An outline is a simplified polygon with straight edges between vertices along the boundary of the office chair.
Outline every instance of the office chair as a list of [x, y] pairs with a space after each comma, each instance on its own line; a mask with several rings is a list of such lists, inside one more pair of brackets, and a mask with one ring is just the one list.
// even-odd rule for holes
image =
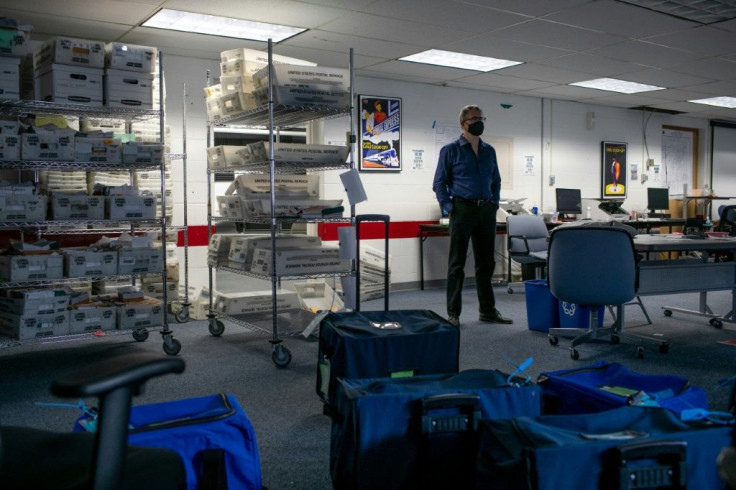
[[[571, 359], [579, 359], [578, 345], [607, 336], [615, 344], [624, 338], [638, 342], [642, 340], [659, 344], [659, 351], [665, 353], [668, 349], [668, 341], [647, 337], [623, 333], [623, 306], [636, 297], [638, 271], [636, 254], [631, 233], [623, 225], [596, 223], [589, 223], [581, 225], [562, 226], [551, 232], [548, 254], [548, 277], [550, 292], [560, 300], [590, 308], [589, 326], [585, 329], [573, 328], [549, 328], [549, 344], [558, 345], [558, 336], [574, 336], [570, 346]], [[598, 308], [607, 305], [617, 305], [617, 315], [612, 327], [598, 327]], [[644, 349], [641, 345], [637, 349], [638, 357], [643, 357]]]
[[23, 427], [0, 427], [0, 479], [3, 490], [41, 488], [111, 490], [186, 489], [186, 478], [183, 462], [177, 453], [164, 449], [127, 446], [128, 424], [132, 397], [139, 394], [145, 382], [152, 377], [170, 373], [181, 373], [185, 366], [183, 359], [146, 353], [133, 353], [87, 365], [52, 382], [51, 391], [56, 396], [68, 398], [97, 397], [100, 409], [95, 433], [83, 432], [60, 433]]
[[508, 273], [508, 286], [507, 290], [509, 294], [513, 294], [512, 271], [512, 260], [522, 265], [522, 281], [524, 278], [524, 269], [528, 267], [533, 268], [537, 279], [541, 278], [543, 270], [547, 264], [547, 252], [549, 233], [542, 217], [533, 215], [510, 215], [506, 217], [507, 233]]
[[728, 232], [729, 236], [736, 236], [736, 205], [724, 205], [719, 207], [719, 217], [720, 217], [718, 226], [716, 231], [723, 231]]

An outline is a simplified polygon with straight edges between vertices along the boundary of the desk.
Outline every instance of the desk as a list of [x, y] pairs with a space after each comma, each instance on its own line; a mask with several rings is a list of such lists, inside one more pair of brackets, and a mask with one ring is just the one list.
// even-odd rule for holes
[[686, 219], [682, 218], [642, 219], [632, 220], [624, 220], [622, 223], [633, 227], [638, 230], [644, 229], [646, 233], [650, 233], [652, 228], [665, 227], [669, 228], [670, 233], [673, 226], [684, 226], [686, 222]]
[[[419, 256], [420, 286], [420, 290], [424, 290], [424, 269], [423, 265], [424, 251], [424, 242], [430, 237], [449, 236], [449, 225], [431, 224], [419, 224], [419, 238], [420, 252]], [[497, 222], [496, 227], [497, 233], [506, 233], [506, 222]], [[546, 222], [547, 229], [551, 229], [563, 223], [560, 222]]]
[[[663, 307], [666, 316], [670, 316], [674, 311], [701, 316], [709, 317], [711, 325], [718, 327], [722, 326], [722, 321], [736, 322], [736, 262], [708, 262], [708, 253], [718, 251], [736, 251], [736, 238], [706, 239], [697, 239], [677, 238], [666, 235], [638, 235], [633, 239], [636, 250], [646, 254], [669, 251], [688, 252], [695, 251], [702, 252], [702, 258], [695, 259], [644, 260], [639, 263], [639, 287], [637, 292], [639, 296], [693, 292], [700, 293], [699, 310]], [[714, 314], [707, 304], [707, 291], [732, 290], [732, 310], [724, 315]]]

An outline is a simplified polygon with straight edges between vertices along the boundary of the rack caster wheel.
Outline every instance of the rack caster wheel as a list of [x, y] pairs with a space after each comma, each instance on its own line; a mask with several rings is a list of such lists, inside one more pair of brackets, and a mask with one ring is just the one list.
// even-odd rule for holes
[[276, 366], [280, 367], [284, 367], [288, 366], [291, 361], [292, 357], [290, 350], [281, 344], [278, 344], [274, 346], [272, 354], [272, 360]]
[[176, 312], [174, 316], [176, 321], [179, 323], [185, 323], [189, 321], [189, 307], [187, 306], [182, 306], [180, 310]]
[[164, 336], [163, 348], [164, 352], [168, 355], [172, 355], [172, 356], [176, 355], [181, 351], [182, 345], [180, 341], [176, 339], [169, 335], [170, 336]]
[[637, 347], [637, 355], [639, 359], [644, 358], [645, 351], [643, 347], [639, 346], [641, 347]]
[[149, 336], [148, 330], [144, 329], [139, 329], [137, 330], [133, 330], [132, 335], [135, 340], [139, 342], [141, 342], [146, 341]]
[[619, 344], [620, 342], [620, 337], [618, 336], [619, 335], [613, 334], [611, 336], [611, 343], [614, 344]]
[[574, 348], [570, 348], [570, 354], [572, 359], [574, 360], [578, 360], [580, 356], [578, 351]]
[[558, 337], [551, 335], [549, 335], [548, 338], [550, 345], [554, 346], [558, 345], [559, 341]]
[[723, 321], [718, 318], [711, 318], [709, 321], [710, 325], [718, 329], [721, 329], [723, 326]]
[[669, 349], [669, 344], [667, 343], [661, 343], [658, 348], [659, 352], [664, 354], [668, 353]]
[[673, 313], [671, 310], [665, 309], [663, 312], [664, 316], [669, 317], [671, 317]]
[[220, 336], [224, 333], [225, 327], [223, 322], [219, 320], [215, 320], [214, 322], [210, 320], [209, 326], [209, 330], [210, 334], [216, 337]]
[[507, 288], [507, 293], [509, 294], [513, 294], [514, 292], [512, 288], [510, 287]]

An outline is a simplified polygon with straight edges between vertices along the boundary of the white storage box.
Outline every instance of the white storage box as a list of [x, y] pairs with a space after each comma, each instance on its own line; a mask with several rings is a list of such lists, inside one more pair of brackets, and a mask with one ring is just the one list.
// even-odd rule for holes
[[[349, 92], [349, 73], [347, 69], [317, 66], [310, 67], [287, 64], [274, 64], [272, 84], [276, 87], [293, 88], [312, 89], [336, 92]], [[265, 67], [252, 75], [255, 88], [268, 87], [268, 68]]]
[[0, 134], [0, 160], [14, 160], [16, 161], [21, 159], [21, 135]]
[[98, 302], [79, 304], [69, 312], [69, 333], [74, 334], [88, 333], [97, 330], [101, 330], [105, 331], [114, 330], [116, 326], [116, 306]]
[[129, 71], [106, 69], [104, 79], [104, 105], [110, 107], [135, 107], [145, 109], [152, 109], [153, 99], [153, 90], [152, 86], [154, 75], [146, 73], [141, 73]]
[[[344, 92], [333, 90], [315, 89], [311, 88], [291, 87], [273, 86], [273, 101], [275, 105], [302, 106], [316, 105], [323, 106], [335, 109], [346, 109], [349, 105], [349, 92]], [[262, 105], [268, 103], [268, 87], [262, 87], [253, 91], [254, 100], [257, 105]]]
[[[219, 313], [230, 315], [269, 313], [272, 311], [272, 296], [271, 291], [253, 291], [255, 292], [235, 293], [218, 293], [213, 304], [213, 310]], [[299, 309], [299, 300], [297, 295], [294, 291], [278, 290], [276, 297], [276, 310]]]
[[11, 281], [15, 282], [63, 278], [64, 267], [63, 266], [63, 256], [59, 253], [24, 255], [8, 255], [0, 256], [0, 277], [5, 281]]
[[[163, 283], [152, 283], [140, 284], [139, 288], [146, 296], [155, 298], [161, 300], [163, 299], [163, 290], [164, 292]], [[177, 299], [179, 296], [179, 283], [177, 282], [167, 281], [166, 287], [168, 300]]]
[[17, 29], [4, 28], [0, 29], [0, 55], [7, 57], [24, 57], [28, 51], [30, 32], [30, 26], [22, 26], [25, 28]]
[[52, 64], [47, 70], [34, 78], [35, 91], [35, 98], [38, 100], [54, 102], [81, 104], [89, 106], [102, 106], [103, 98], [103, 68], [89, 68], [56, 64]]
[[[276, 275], [290, 275], [344, 273], [350, 269], [351, 261], [347, 259], [340, 259], [338, 248], [296, 248], [282, 249], [276, 248]], [[272, 251], [268, 249], [255, 249], [250, 272], [269, 275], [271, 272]]]
[[122, 149], [123, 159], [123, 163], [129, 164], [136, 163], [145, 164], [149, 163], [154, 164], [160, 164], [163, 160], [163, 155], [164, 149], [162, 144], [155, 143], [135, 142], [124, 144]]
[[34, 72], [37, 74], [45, 67], [52, 64], [74, 65], [92, 68], [104, 69], [105, 56], [104, 43], [101, 41], [64, 37], [57, 37], [46, 42], [39, 49], [34, 52], [33, 57]]
[[98, 131], [118, 133], [126, 133], [126, 124], [124, 120], [101, 119], [87, 118], [82, 118], [80, 121], [80, 127], [81, 131], [88, 132]]
[[71, 295], [71, 290], [60, 288], [51, 288], [49, 289], [16, 289], [5, 292], [4, 296], [0, 297], [0, 311], [13, 314], [22, 315], [51, 314], [66, 311], [68, 307]]
[[[221, 62], [235, 61], [242, 60], [260, 63], [264, 65], [268, 63], [268, 52], [245, 48], [235, 48], [221, 52]], [[304, 60], [276, 54], [272, 54], [272, 59], [274, 64], [283, 63], [289, 63], [295, 65], [316, 66], [316, 63], [311, 62]]]
[[74, 137], [68, 132], [48, 133], [25, 133], [21, 135], [21, 159], [27, 161], [73, 161], [74, 157]]
[[17, 100], [20, 98], [20, 79], [19, 74], [20, 58], [6, 57], [0, 57], [0, 99]]
[[207, 112], [209, 120], [214, 121], [227, 117], [234, 117], [242, 113], [257, 107], [257, 104], [252, 93], [235, 92], [213, 97], [206, 99]]
[[47, 196], [29, 195], [0, 195], [0, 220], [13, 221], [42, 221], [46, 219], [47, 205]]
[[[254, 255], [255, 248], [271, 248], [271, 240], [270, 236], [261, 236], [257, 235], [249, 237], [233, 237], [230, 242], [230, 250], [228, 256], [229, 261], [238, 264], [242, 269], [243, 265], [247, 266], [246, 270], [250, 270]], [[318, 248], [322, 245], [321, 238], [314, 236], [281, 236], [276, 238], [276, 245], [277, 249], [288, 247], [314, 248]]]
[[85, 162], [108, 163], [118, 164], [122, 162], [122, 144], [120, 139], [101, 138], [93, 137], [75, 137], [74, 150], [75, 155], [74, 160], [78, 162]]
[[91, 220], [103, 220], [105, 213], [105, 203], [104, 196], [90, 196], [79, 194], [61, 194], [57, 193], [52, 195], [52, 218], [58, 220], [72, 220], [76, 219]]
[[134, 45], [116, 42], [105, 44], [106, 67], [114, 69], [148, 73], [153, 73], [156, 67], [157, 49], [153, 47]]
[[[167, 282], [179, 282], [179, 265], [178, 260], [174, 259], [166, 262], [166, 272]], [[147, 284], [158, 283], [162, 282], [162, 273], [151, 273], [149, 274], [142, 274], [140, 277], [142, 284]]]
[[250, 159], [248, 154], [242, 154], [238, 152], [244, 149], [244, 146], [239, 146], [224, 145], [207, 148], [207, 161], [210, 169], [215, 169], [238, 166], [243, 166], [247, 164]]
[[122, 248], [118, 250], [118, 274], [124, 275], [133, 274], [162, 272], [163, 263], [163, 251], [159, 248]]
[[164, 310], [162, 302], [154, 298], [146, 297], [140, 300], [122, 303], [117, 305], [117, 329], [133, 329], [154, 328], [162, 325]]
[[81, 277], [96, 277], [117, 275], [117, 260], [118, 255], [117, 251], [98, 251], [86, 248], [74, 249], [67, 248], [63, 250], [66, 277], [72, 278]]
[[121, 220], [130, 219], [155, 219], [156, 209], [156, 198], [152, 196], [107, 196], [107, 214], [109, 219], [117, 219]]
[[344, 304], [342, 298], [328, 285], [323, 281], [306, 282], [294, 283], [293, 285], [299, 297], [301, 307], [314, 313], [321, 311], [331, 311], [336, 312], [344, 308]]
[[227, 196], [216, 196], [218, 206], [219, 216], [238, 219], [243, 219], [247, 216], [243, 212], [241, 204], [241, 197], [236, 195], [229, 195]]
[[58, 313], [26, 316], [9, 314], [0, 314], [0, 334], [6, 335], [21, 340], [41, 338], [66, 335], [69, 333], [69, 311], [63, 311]]
[[[333, 165], [337, 166], [345, 164], [349, 153], [349, 146], [341, 146], [291, 143], [274, 143], [274, 158], [276, 165], [287, 162], [304, 163], [316, 163], [322, 165]], [[260, 141], [246, 146], [247, 151], [249, 152], [253, 161], [258, 162], [265, 162], [269, 161], [270, 156], [269, 152], [270, 146], [269, 142], [265, 141]]]
[[[319, 190], [319, 176], [315, 175], [306, 175], [278, 174], [273, 177], [274, 181], [274, 187], [278, 196], [284, 196], [290, 193], [296, 197], [300, 196], [317, 198]], [[254, 194], [270, 194], [270, 179], [268, 175], [246, 174], [244, 175], [238, 175], [228, 188], [225, 193], [229, 195], [237, 192], [240, 195], [248, 197]]]

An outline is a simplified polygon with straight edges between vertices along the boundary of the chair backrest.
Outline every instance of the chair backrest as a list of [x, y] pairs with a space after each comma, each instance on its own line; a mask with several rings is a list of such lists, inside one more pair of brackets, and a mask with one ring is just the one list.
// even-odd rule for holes
[[724, 231], [728, 232], [730, 236], [736, 236], [736, 205], [726, 205], [719, 208], [720, 219], [718, 227], [718, 231]]
[[[542, 217], [533, 215], [510, 215], [506, 217], [508, 240], [508, 252], [514, 253], [538, 252], [547, 250], [549, 233], [546, 225]], [[522, 238], [513, 238], [518, 236], [525, 236], [529, 249], [527, 249]]]
[[563, 226], [556, 229], [551, 233], [548, 252], [548, 280], [551, 293], [560, 300], [583, 305], [616, 305], [626, 303], [636, 296], [636, 254], [631, 234], [623, 229], [605, 225], [600, 226]]

